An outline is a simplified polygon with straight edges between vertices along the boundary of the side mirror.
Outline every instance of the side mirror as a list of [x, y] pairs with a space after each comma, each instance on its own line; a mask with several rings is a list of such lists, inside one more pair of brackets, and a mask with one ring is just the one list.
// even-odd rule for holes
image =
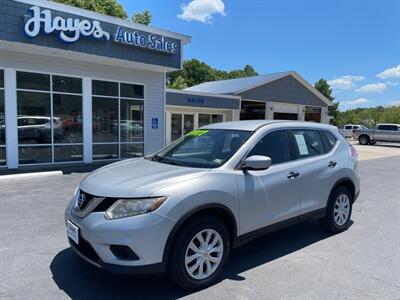
[[254, 155], [245, 159], [244, 163], [243, 164], [243, 169], [252, 170], [264, 170], [268, 169], [271, 165], [272, 161], [270, 157], [258, 155]]

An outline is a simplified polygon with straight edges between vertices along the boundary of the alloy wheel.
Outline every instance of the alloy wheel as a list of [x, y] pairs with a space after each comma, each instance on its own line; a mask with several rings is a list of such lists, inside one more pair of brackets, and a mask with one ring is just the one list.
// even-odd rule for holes
[[337, 226], [343, 226], [348, 220], [350, 213], [350, 201], [349, 197], [345, 194], [340, 194], [337, 198], [334, 205], [334, 220]]
[[218, 268], [222, 260], [224, 251], [223, 241], [221, 236], [215, 229], [204, 229], [196, 234], [191, 240], [188, 245], [185, 254], [185, 267], [186, 271], [190, 277], [196, 280], [202, 280], [207, 278], [213, 274]]

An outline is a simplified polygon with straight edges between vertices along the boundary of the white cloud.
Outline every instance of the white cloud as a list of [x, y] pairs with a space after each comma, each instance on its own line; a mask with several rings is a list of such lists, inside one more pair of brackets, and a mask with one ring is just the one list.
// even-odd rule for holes
[[355, 82], [361, 81], [365, 79], [365, 77], [363, 76], [347, 75], [345, 75], [329, 80], [328, 83], [333, 89], [349, 90], [355, 87]]
[[382, 79], [395, 78], [399, 78], [400, 80], [400, 65], [398, 65], [392, 68], [387, 69], [382, 72], [378, 74], [377, 73], [377, 77], [381, 78]]
[[387, 104], [389, 104], [389, 106], [400, 106], [400, 100], [393, 100], [395, 101], [391, 101]]
[[358, 99], [346, 101], [340, 102], [342, 103], [349, 106], [352, 106], [365, 104], [373, 102], [372, 100], [369, 100], [365, 98], [358, 98]]
[[225, 11], [224, 13], [225, 6], [223, 0], [193, 0], [187, 4], [181, 4], [182, 11], [183, 12], [176, 17], [188, 21], [197, 21], [205, 23], [211, 23], [213, 19], [213, 14], [220, 14], [225, 17]]
[[364, 85], [357, 89], [354, 90], [357, 92], [381, 92], [385, 90], [386, 90], [386, 84], [384, 83], [370, 83], [372, 84], [368, 84]]
[[390, 86], [396, 86], [400, 84], [399, 82], [389, 81], [387, 81], [386, 84]]

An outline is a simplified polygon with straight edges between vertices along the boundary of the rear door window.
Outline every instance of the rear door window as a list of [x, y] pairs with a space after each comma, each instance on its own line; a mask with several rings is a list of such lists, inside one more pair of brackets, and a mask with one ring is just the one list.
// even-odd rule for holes
[[344, 127], [346, 128], [344, 129], [352, 129], [352, 126], [348, 125]]
[[297, 152], [297, 158], [306, 158], [320, 155], [325, 154], [325, 150], [322, 138], [317, 130], [300, 129], [292, 130], [293, 139], [294, 139], [295, 148]]
[[255, 155], [259, 155], [266, 156], [270, 157], [272, 164], [275, 164], [287, 162], [291, 160], [290, 150], [289, 143], [289, 134], [288, 130], [277, 130], [279, 131], [274, 131], [264, 136], [255, 146], [248, 155], [248, 157]]
[[379, 125], [378, 128], [379, 130], [392, 131], [396, 131], [398, 130], [398, 126], [392, 125]]

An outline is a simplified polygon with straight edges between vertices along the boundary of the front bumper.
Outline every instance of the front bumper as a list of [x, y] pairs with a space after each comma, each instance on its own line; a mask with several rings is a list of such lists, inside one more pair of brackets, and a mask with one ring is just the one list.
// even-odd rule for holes
[[[160, 215], [155, 212], [144, 215], [114, 220], [107, 220], [104, 216], [104, 212], [94, 212], [82, 219], [75, 217], [67, 210], [65, 216], [66, 220], [73, 222], [79, 229], [79, 245], [70, 239], [68, 239], [71, 246], [77, 254], [90, 263], [100, 268], [110, 271], [120, 273], [136, 273], [140, 274], [153, 273], [159, 273], [165, 271], [163, 256], [167, 239], [175, 223], [171, 220]], [[127, 246], [137, 255], [138, 259], [122, 259], [114, 255], [110, 248], [110, 245]]]
[[86, 253], [81, 250], [77, 244], [70, 239], [68, 239], [70, 245], [73, 250], [83, 259], [93, 265], [97, 267], [112, 273], [120, 274], [139, 275], [160, 274], [166, 272], [166, 265], [164, 262], [148, 265], [129, 266], [112, 264], [103, 262], [100, 258], [91, 257]]

